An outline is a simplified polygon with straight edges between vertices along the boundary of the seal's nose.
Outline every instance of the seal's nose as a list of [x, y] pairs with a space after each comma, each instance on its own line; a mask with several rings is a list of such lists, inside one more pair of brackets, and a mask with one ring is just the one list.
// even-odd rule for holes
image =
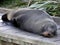
[[53, 37], [53, 34], [49, 32], [43, 32], [43, 36], [48, 37]]

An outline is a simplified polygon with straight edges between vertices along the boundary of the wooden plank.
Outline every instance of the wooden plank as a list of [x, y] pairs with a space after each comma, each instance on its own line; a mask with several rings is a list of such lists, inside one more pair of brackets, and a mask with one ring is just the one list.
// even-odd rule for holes
[[[23, 43], [23, 40], [24, 42], [28, 42], [33, 44], [41, 44], [41, 45], [44, 45], [45, 44], [45, 45], [55, 45], [49, 42], [54, 42], [55, 39], [54, 38], [49, 39], [49, 38], [44, 38], [45, 37], [39, 36], [39, 35], [32, 34], [27, 32], [21, 31], [20, 29], [17, 29], [18, 28], [12, 27], [11, 25], [8, 25], [7, 27], [5, 26], [4, 27], [2, 26], [2, 27], [0, 27], [0, 36], [7, 38], [7, 39], [9, 38], [12, 39], [15, 41], [14, 39], [16, 39], [18, 43], [19, 40], [22, 41], [22, 42], [20, 43], [22, 45], [22, 44], [25, 44]], [[43, 41], [43, 40], [46, 40], [46, 42]], [[55, 38], [58, 39], [58, 38]], [[1, 34], [1, 33], [3, 33]], [[4, 39], [4, 38], [3, 38]], [[54, 39], [54, 40], [53, 40]], [[13, 41], [12, 42], [13, 42]], [[15, 42], [16, 43], [16, 42]]]

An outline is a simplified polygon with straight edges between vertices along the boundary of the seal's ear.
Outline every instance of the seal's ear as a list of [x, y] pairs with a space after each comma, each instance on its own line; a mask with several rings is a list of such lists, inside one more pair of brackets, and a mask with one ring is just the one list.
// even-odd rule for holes
[[7, 13], [2, 16], [2, 20], [6, 22], [10, 22], [9, 21], [7, 17], [8, 14]]

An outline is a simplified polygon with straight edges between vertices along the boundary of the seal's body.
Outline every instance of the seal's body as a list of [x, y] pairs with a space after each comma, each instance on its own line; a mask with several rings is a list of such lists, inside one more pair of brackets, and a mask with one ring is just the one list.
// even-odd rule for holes
[[[40, 35], [42, 35], [47, 37], [50, 37], [56, 35], [56, 31], [57, 31], [57, 26], [56, 26], [56, 23], [53, 21], [53, 19], [50, 17], [50, 15], [46, 13], [45, 11], [42, 11], [42, 10], [18, 10], [18, 11], [14, 11], [14, 12], [9, 14], [7, 16], [5, 15], [5, 17], [4, 17], [4, 15], [2, 16], [2, 18], [4, 20], [4, 18], [6, 19], [15, 25], [16, 27], [19, 27], [21, 29], [25, 30], [25, 31], [32, 32], [32, 33], [35, 33]], [[6, 17], [6, 18], [5, 18]]]

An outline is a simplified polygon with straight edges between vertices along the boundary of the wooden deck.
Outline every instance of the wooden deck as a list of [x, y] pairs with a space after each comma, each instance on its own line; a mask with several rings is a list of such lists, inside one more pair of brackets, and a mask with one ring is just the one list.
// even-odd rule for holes
[[[59, 45], [60, 43], [60, 26], [59, 28], [60, 23], [58, 22], [60, 22], [60, 18], [55, 17], [57, 18], [52, 18], [58, 23], [58, 27], [57, 36], [53, 37], [54, 38], [49, 38], [43, 37], [39, 35], [34, 34], [26, 32], [14, 27], [9, 23], [7, 24], [3, 23], [2, 19], [1, 21], [1, 15], [2, 17], [3, 13], [0, 13], [0, 44], [3, 45], [2, 41], [3, 42], [6, 43], [9, 42], [8, 45], [15, 45], [15, 44], [20, 45]], [[14, 44], [12, 44], [13, 42]], [[6, 42], [4, 42], [4, 41], [5, 41]]]

